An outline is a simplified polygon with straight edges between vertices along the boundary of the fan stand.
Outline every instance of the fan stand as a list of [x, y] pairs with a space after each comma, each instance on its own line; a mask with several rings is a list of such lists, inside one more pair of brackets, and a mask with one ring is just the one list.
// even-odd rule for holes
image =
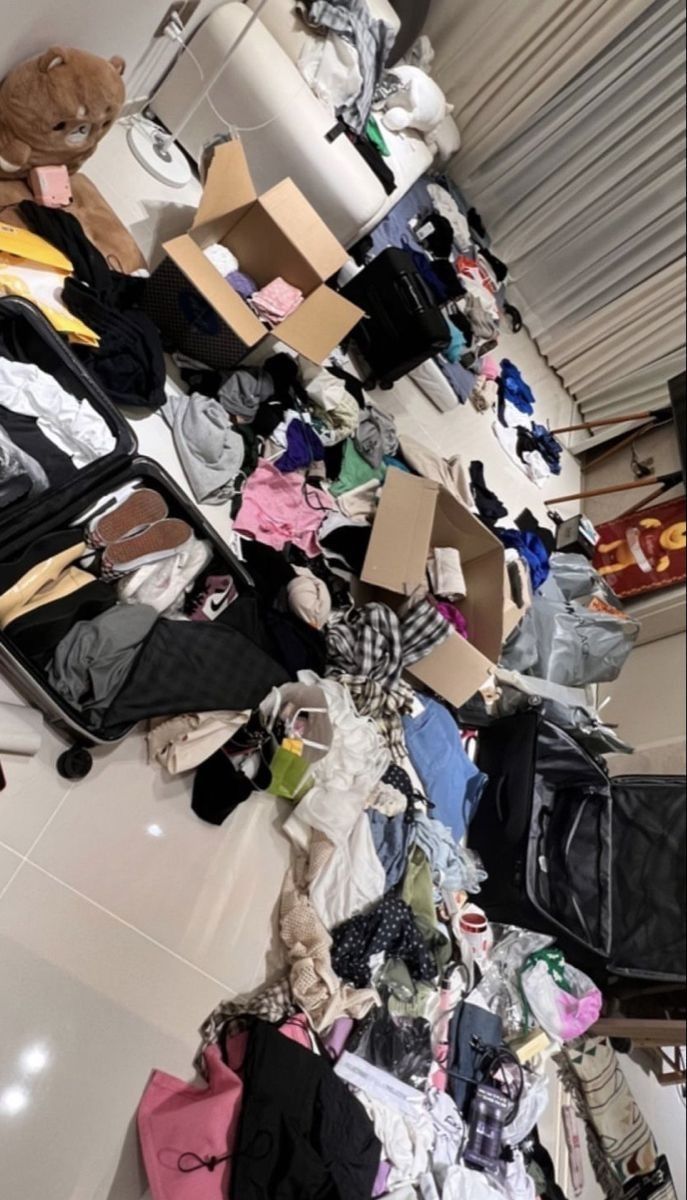
[[187, 158], [167, 133], [155, 123], [139, 115], [134, 117], [127, 131], [127, 142], [134, 156], [142, 167], [160, 182], [174, 188], [183, 188], [192, 180], [192, 173]]

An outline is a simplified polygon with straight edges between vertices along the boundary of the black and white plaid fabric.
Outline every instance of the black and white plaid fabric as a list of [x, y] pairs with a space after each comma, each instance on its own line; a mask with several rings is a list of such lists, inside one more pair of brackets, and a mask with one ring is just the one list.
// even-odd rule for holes
[[362, 86], [358, 95], [339, 111], [339, 115], [357, 133], [363, 132], [371, 111], [374, 94], [396, 40], [396, 35], [391, 25], [380, 18], [372, 18], [366, 0], [298, 0], [297, 7], [310, 24], [337, 34], [355, 47], [358, 55]]
[[401, 679], [403, 669], [421, 660], [446, 639], [451, 631], [448, 623], [427, 600], [422, 600], [400, 616], [384, 604], [372, 603], [361, 608], [337, 613], [332, 618], [327, 629], [328, 673], [337, 677], [341, 675], [363, 676], [388, 687], [395, 687]]

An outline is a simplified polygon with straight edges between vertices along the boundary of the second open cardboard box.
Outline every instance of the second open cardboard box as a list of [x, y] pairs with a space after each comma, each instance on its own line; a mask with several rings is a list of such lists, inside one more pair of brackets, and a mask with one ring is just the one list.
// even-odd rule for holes
[[514, 614], [506, 588], [505, 558], [502, 543], [468, 509], [438, 483], [391, 468], [383, 487], [361, 579], [380, 597], [394, 606], [426, 582], [427, 558], [432, 547], [455, 547], [460, 553], [466, 584], [466, 598], [459, 606], [468, 624], [469, 642], [453, 631], [446, 641], [409, 670], [409, 674], [453, 704], [460, 707], [486, 682], [490, 669], [498, 662], [504, 638], [514, 626]]
[[301, 290], [305, 298], [299, 308], [271, 331], [274, 337], [314, 362], [322, 363], [365, 313], [325, 284], [349, 259], [346, 251], [292, 181], [288, 178], [258, 197], [241, 142], [230, 142], [215, 149], [200, 203], [189, 232], [164, 244], [165, 258], [151, 276], [146, 289], [146, 309], [176, 348], [217, 369], [230, 369], [268, 335], [268, 331], [241, 296], [231, 287], [202, 251], [212, 243], [221, 243], [234, 253], [242, 270], [262, 287], [280, 276]]

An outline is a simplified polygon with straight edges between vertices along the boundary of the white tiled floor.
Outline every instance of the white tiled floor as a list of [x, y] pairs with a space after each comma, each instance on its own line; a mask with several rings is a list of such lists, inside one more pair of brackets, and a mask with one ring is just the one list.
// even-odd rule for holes
[[[145, 1191], [131, 1118], [150, 1069], [156, 1066], [189, 1077], [198, 1024], [219, 998], [253, 987], [280, 968], [273, 937], [276, 905], [286, 860], [278, 802], [260, 797], [243, 806], [220, 830], [201, 824], [189, 810], [190, 779], [168, 779], [146, 764], [142, 737], [136, 734], [111, 751], [96, 750], [94, 770], [85, 782], [69, 786], [57, 776], [54, 765], [63, 743], [46, 728], [40, 754], [34, 759], [4, 758], [8, 784], [0, 800], [0, 1194], [15, 1200], [140, 1200]], [[490, 431], [489, 420], [467, 406], [441, 416], [411, 384], [378, 397], [396, 414], [400, 426], [443, 452], [484, 459], [487, 480], [516, 514], [526, 504], [542, 515], [544, 497], [504, 455]], [[152, 181], [128, 154], [121, 130], [114, 129], [87, 170], [149, 254], [161, 230], [165, 237], [185, 227], [197, 188], [180, 197]], [[569, 415], [570, 401], [525, 335], [504, 339], [501, 349], [521, 367], [537, 396], [539, 418], [560, 422]], [[135, 421], [141, 449], [161, 461], [182, 484], [184, 478], [162, 418], [154, 415]], [[554, 483], [554, 493], [572, 491], [580, 476], [575, 461], [566, 454], [562, 480]], [[228, 514], [222, 509], [206, 509], [222, 534], [229, 532]], [[10, 687], [0, 679], [0, 701], [13, 697]], [[176, 208], [162, 211], [162, 203], [171, 199]]]

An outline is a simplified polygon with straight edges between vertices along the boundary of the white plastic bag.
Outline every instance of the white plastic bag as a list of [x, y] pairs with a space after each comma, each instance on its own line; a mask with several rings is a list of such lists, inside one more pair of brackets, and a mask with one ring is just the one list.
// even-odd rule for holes
[[565, 967], [565, 981], [569, 991], [565, 990], [557, 984], [545, 961], [539, 961], [524, 969], [521, 979], [522, 986], [527, 1002], [536, 1022], [555, 1042], [566, 1042], [584, 1034], [600, 1017], [603, 999], [601, 993], [588, 976], [568, 963]]

